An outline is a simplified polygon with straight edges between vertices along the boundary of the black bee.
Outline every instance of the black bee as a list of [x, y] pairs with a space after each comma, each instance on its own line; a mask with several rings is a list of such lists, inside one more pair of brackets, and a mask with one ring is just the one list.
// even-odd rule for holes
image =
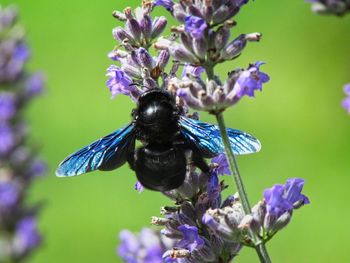
[[[61, 177], [78, 175], [98, 169], [104, 171], [116, 169], [127, 162], [134, 171], [140, 183], [148, 189], [159, 191], [165, 191], [177, 188], [183, 183], [186, 173], [186, 167], [189, 161], [206, 173], [210, 169], [203, 158], [211, 158], [225, 151], [223, 146], [218, 126], [198, 121], [181, 115], [180, 110], [176, 105], [174, 96], [167, 92], [159, 89], [153, 89], [142, 94], [139, 98], [137, 108], [132, 111], [133, 121], [123, 128], [119, 129], [83, 148], [69, 156], [59, 165], [56, 174]], [[232, 149], [235, 154], [245, 154], [260, 151], [260, 144], [257, 139], [242, 131], [231, 129], [227, 129]], [[135, 140], [141, 141], [143, 146], [135, 149]]]

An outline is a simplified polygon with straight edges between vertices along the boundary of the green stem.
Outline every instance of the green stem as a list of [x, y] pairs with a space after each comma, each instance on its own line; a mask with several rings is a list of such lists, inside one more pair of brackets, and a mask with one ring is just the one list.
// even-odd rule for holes
[[[215, 114], [217, 120], [226, 154], [230, 169], [232, 173], [234, 180], [243, 208], [245, 214], [251, 214], [251, 209], [246, 191], [241, 177], [236, 159], [232, 151], [231, 144], [229, 140], [222, 112], [220, 112]], [[271, 263], [267, 250], [264, 243], [262, 241], [253, 231], [249, 230], [249, 234], [252, 239], [255, 248], [261, 263]], [[214, 79], [214, 66], [211, 61], [207, 61], [203, 66], [205, 69], [208, 79], [210, 80]]]
[[262, 244], [257, 245], [255, 248], [261, 262], [270, 263], [271, 263], [271, 260], [268, 254], [268, 252], [266, 248], [265, 244], [261, 243]]
[[227, 134], [226, 127], [224, 121], [223, 114], [219, 112], [216, 116], [221, 135], [225, 150], [227, 158], [233, 178], [239, 194], [245, 214], [250, 214], [251, 212], [251, 208], [248, 199], [246, 191], [239, 171], [237, 162], [235, 157], [232, 151], [230, 142]]
[[[216, 114], [216, 116], [222, 139], [230, 169], [232, 173], [234, 180], [243, 208], [245, 214], [251, 214], [251, 209], [246, 191], [239, 171], [237, 162], [235, 157], [232, 151], [231, 144], [229, 140], [224, 120], [222, 112]], [[249, 233], [255, 246], [256, 251], [259, 257], [261, 263], [271, 263], [269, 256], [264, 243], [263, 244], [261, 240], [253, 231], [249, 231]]]

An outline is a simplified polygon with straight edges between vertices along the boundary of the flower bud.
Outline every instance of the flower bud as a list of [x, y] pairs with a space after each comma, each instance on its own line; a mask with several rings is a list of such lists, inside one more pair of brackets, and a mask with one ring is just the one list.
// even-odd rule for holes
[[204, 5], [202, 9], [202, 13], [204, 18], [207, 22], [210, 22], [213, 14], [214, 13], [214, 9], [212, 3], [214, 1], [210, 0], [204, 0]]
[[287, 211], [281, 215], [274, 223], [271, 227], [270, 225], [268, 230], [274, 233], [280, 230], [286, 226], [287, 226], [291, 219], [292, 213], [288, 211]]
[[211, 249], [211, 245], [207, 240], [204, 245], [204, 246], [192, 251], [192, 255], [191, 256], [196, 259], [197, 259], [197, 262], [211, 262], [215, 261], [215, 254], [212, 248]]
[[138, 57], [141, 64], [141, 66], [146, 68], [150, 71], [152, 70], [154, 65], [153, 60], [153, 59], [146, 49], [144, 48], [139, 48], [138, 53]]
[[230, 37], [230, 28], [226, 27], [227, 26], [224, 26], [220, 27], [215, 35], [215, 39], [214, 42], [215, 48], [219, 51], [226, 45]]
[[182, 44], [185, 48], [191, 52], [193, 52], [192, 39], [187, 33], [181, 33], [180, 35], [180, 39]]
[[199, 17], [203, 17], [201, 12], [198, 7], [194, 6], [195, 5], [190, 5], [187, 9], [187, 11], [190, 15]]
[[193, 41], [193, 49], [195, 53], [199, 58], [204, 59], [206, 55], [207, 51], [207, 43], [205, 39], [206, 38], [200, 38], [198, 39], [194, 38]]
[[223, 22], [227, 19], [230, 12], [229, 9], [229, 7], [225, 5], [221, 5], [213, 14], [212, 19], [213, 23], [218, 24], [222, 23]]
[[186, 215], [190, 218], [194, 218], [196, 217], [195, 213], [195, 209], [191, 203], [189, 202], [183, 202], [181, 205], [181, 213], [185, 214]]
[[136, 19], [132, 16], [131, 8], [126, 8], [124, 11], [124, 13], [127, 19], [126, 23], [126, 27], [129, 31], [133, 37], [136, 41], [140, 41], [141, 33], [142, 33], [141, 28], [139, 24]]
[[173, 5], [173, 15], [175, 18], [176, 19], [180, 22], [184, 22], [185, 18], [187, 15], [187, 14], [181, 4], [177, 3]]
[[117, 19], [122, 22], [126, 21], [127, 20], [125, 14], [116, 10], [112, 12], [113, 17]]
[[152, 32], [152, 20], [149, 14], [145, 14], [141, 19], [140, 21], [140, 25], [143, 37], [146, 39], [147, 39], [151, 38]]
[[163, 16], [159, 17], [156, 17], [153, 23], [152, 28], [151, 38], [156, 38], [163, 32], [166, 27], [167, 23], [167, 19]]
[[169, 50], [171, 55], [176, 59], [183, 62], [186, 62], [194, 64], [198, 63], [198, 59], [191, 53], [181, 45], [177, 44], [173, 44], [175, 45], [170, 46]]
[[168, 259], [184, 258], [188, 258], [190, 255], [190, 251], [186, 249], [180, 249], [174, 248], [174, 249], [166, 251], [163, 255], [162, 257], [165, 263], [166, 262], [170, 261]]
[[143, 85], [149, 89], [153, 89], [158, 87], [157, 82], [154, 80], [150, 78], [144, 78], [143, 83]]
[[136, 67], [129, 64], [123, 64], [122, 69], [125, 73], [131, 77], [135, 78], [139, 78], [141, 76], [141, 72], [139, 68]]
[[245, 37], [247, 41], [256, 42], [260, 41], [262, 36], [262, 34], [257, 32], [255, 33], [251, 33], [246, 35]]
[[169, 219], [165, 218], [161, 218], [153, 216], [152, 216], [151, 220], [151, 224], [153, 225], [162, 226], [166, 225], [169, 221]]
[[179, 239], [183, 236], [182, 235], [180, 232], [170, 231], [170, 230], [165, 228], [166, 229], [163, 229], [160, 231], [162, 235], [163, 235], [169, 238], [175, 239]]
[[168, 50], [163, 50], [159, 53], [158, 58], [157, 64], [161, 70], [164, 70], [169, 61], [170, 57], [170, 54]]
[[162, 38], [159, 38], [157, 42], [153, 45], [155, 49], [162, 50], [164, 50], [169, 49], [172, 43], [171, 41], [165, 38], [161, 37]]
[[117, 27], [113, 29], [112, 33], [115, 39], [121, 43], [126, 39], [132, 43], [134, 42], [133, 37], [126, 31], [122, 28], [121, 27]]
[[247, 41], [245, 37], [247, 36], [243, 34], [242, 34], [227, 45], [226, 46], [222, 51], [221, 54], [221, 59], [225, 60], [229, 60], [234, 58], [238, 56], [244, 48], [246, 45]]

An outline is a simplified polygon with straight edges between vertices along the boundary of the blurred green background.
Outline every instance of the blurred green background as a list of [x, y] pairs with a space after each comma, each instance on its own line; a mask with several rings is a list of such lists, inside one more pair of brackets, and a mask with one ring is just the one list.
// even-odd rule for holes
[[[340, 106], [340, 102], [343, 97], [342, 86], [350, 80], [350, 16], [342, 18], [318, 16], [310, 12], [310, 5], [301, 0], [260, 0], [246, 5], [237, 17], [238, 26], [233, 30], [233, 34], [261, 31], [264, 36], [261, 43], [251, 43], [240, 58], [220, 68], [218, 72], [224, 76], [228, 68], [243, 67], [256, 60], [262, 60], [268, 63], [262, 68], [272, 79], [254, 99], [246, 98], [225, 113], [228, 126], [245, 130], [253, 134], [261, 140], [263, 147], [260, 153], [239, 158], [240, 167], [252, 204], [261, 199], [263, 189], [277, 183], [284, 183], [288, 177], [301, 177], [306, 179], [305, 192], [310, 198], [311, 204], [295, 212], [288, 228], [278, 234], [267, 246], [274, 262], [350, 262], [350, 255], [347, 250], [350, 242], [350, 228], [347, 224], [350, 214], [349, 204], [350, 168], [350, 118]], [[147, 225], [152, 215], [159, 215], [159, 207], [170, 202], [158, 193], [146, 191], [140, 195], [134, 190], [135, 176], [126, 165], [117, 171], [102, 173], [98, 172], [74, 178], [55, 178], [54, 171], [57, 165], [66, 155], [130, 121], [130, 111], [134, 106], [128, 98], [120, 96], [111, 101], [109, 92], [105, 85], [105, 69], [111, 64], [106, 55], [116, 43], [111, 36], [111, 30], [119, 23], [111, 17], [112, 10], [122, 9], [128, 5], [136, 6], [140, 1], [119, 1], [115, 0], [93, 1], [1, 0], [3, 5], [16, 3], [21, 11], [21, 23], [27, 28], [29, 44], [32, 48], [33, 58], [29, 64], [30, 69], [41, 69], [47, 74], [48, 90], [44, 96], [33, 103], [28, 113], [33, 137], [42, 144], [42, 154], [48, 161], [50, 168], [48, 176], [36, 183], [30, 193], [30, 200], [46, 200], [46, 206], [40, 216], [40, 227], [45, 237], [45, 244], [29, 259], [30, 263], [87, 262], [121, 262], [115, 253], [118, 232], [125, 227], [136, 231]], [[242, 251], [236, 262], [257, 262], [256, 252], [247, 248]], [[208, 122], [215, 122], [212, 116], [202, 114], [202, 119]], [[234, 191], [231, 185], [227, 193]]]

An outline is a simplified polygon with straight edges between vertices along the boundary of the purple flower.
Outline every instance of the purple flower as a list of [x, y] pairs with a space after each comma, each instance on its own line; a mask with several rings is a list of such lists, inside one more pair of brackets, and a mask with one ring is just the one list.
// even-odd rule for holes
[[36, 73], [29, 77], [26, 81], [25, 90], [27, 95], [30, 96], [34, 96], [39, 95], [43, 92], [44, 88], [44, 77], [42, 73]]
[[5, 182], [0, 182], [0, 207], [8, 208], [13, 206], [17, 202], [18, 198], [18, 188], [16, 184], [11, 181], [3, 181]]
[[185, 31], [190, 34], [190, 36], [196, 39], [199, 39], [203, 37], [204, 35], [205, 30], [207, 29], [207, 25], [204, 19], [201, 18], [196, 16], [187, 16], [185, 19]]
[[150, 71], [153, 69], [155, 63], [152, 57], [145, 48], [139, 48], [138, 53], [138, 58], [142, 66], [146, 68]]
[[181, 239], [177, 245], [178, 246], [182, 248], [186, 248], [187, 249], [191, 252], [196, 249], [198, 249], [202, 248], [204, 244], [204, 240], [198, 235], [198, 231], [197, 227], [193, 226], [190, 226], [186, 224], [185, 225], [179, 226], [178, 229], [179, 230], [181, 231], [183, 235], [183, 239]]
[[9, 120], [11, 118], [15, 115], [16, 111], [16, 105], [15, 98], [14, 94], [6, 92], [1, 92], [0, 95], [0, 122]]
[[1, 124], [0, 122], [0, 155], [3, 155], [8, 153], [13, 147], [15, 143], [15, 140], [12, 129], [6, 124]]
[[137, 262], [136, 258], [134, 258], [134, 256], [137, 252], [139, 248], [139, 243], [136, 236], [132, 233], [129, 231], [125, 230], [120, 233], [119, 237], [121, 241], [121, 243], [119, 247], [118, 248], [118, 253], [125, 261], [129, 263], [133, 262]]
[[46, 172], [47, 168], [47, 167], [46, 163], [39, 159], [37, 159], [33, 161], [29, 169], [29, 174], [31, 177], [35, 176], [39, 176], [44, 174]]
[[33, 249], [38, 246], [41, 242], [41, 237], [38, 231], [37, 226], [36, 219], [33, 217], [26, 217], [19, 221], [16, 227], [15, 240], [15, 246], [17, 253], [23, 253], [23, 254]]
[[342, 102], [343, 109], [344, 107], [350, 115], [350, 84], [348, 84], [344, 86], [344, 91], [347, 96], [347, 98], [345, 98]]
[[183, 78], [189, 75], [190, 76], [196, 77], [200, 77], [201, 75], [205, 70], [203, 67], [199, 66], [193, 66], [187, 63], [186, 63], [183, 70], [182, 77]]
[[268, 75], [264, 73], [259, 71], [260, 66], [265, 63], [261, 62], [256, 62], [256, 63], [252, 65], [246, 70], [241, 73], [236, 82], [233, 89], [237, 97], [240, 98], [246, 95], [250, 97], [254, 97], [254, 91], [257, 90], [262, 90], [262, 84], [270, 80]]
[[344, 91], [346, 95], [347, 94], [349, 97], [350, 95], [350, 84], [346, 84], [344, 87]]
[[121, 243], [118, 249], [118, 253], [126, 263], [162, 263], [162, 257], [164, 252], [169, 249], [168, 245], [157, 233], [150, 229], [144, 227], [138, 236], [124, 229], [120, 234]]
[[28, 48], [26, 44], [24, 43], [20, 43], [15, 47], [12, 58], [17, 61], [21, 61], [22, 62], [26, 61], [29, 57], [30, 53]]
[[174, 2], [171, 0], [155, 0], [154, 2], [153, 0], [153, 5], [156, 6], [162, 6], [168, 10], [168, 11], [172, 12], [173, 10]]
[[304, 180], [299, 178], [291, 178], [289, 179], [288, 179], [285, 185], [285, 197], [287, 201], [295, 207], [297, 203], [305, 204], [309, 204], [310, 202], [308, 198], [305, 195], [301, 194], [302, 189], [304, 185]]
[[309, 204], [309, 199], [305, 195], [301, 194], [302, 188], [304, 184], [304, 180], [297, 178], [291, 178], [293, 179], [288, 179], [285, 185], [275, 185], [271, 188], [264, 190], [264, 200], [265, 198], [267, 212], [278, 217], [287, 211], [291, 211], [293, 208], [297, 208], [304, 204]]
[[113, 99], [117, 94], [122, 94], [130, 96], [133, 98], [135, 97], [133, 96], [137, 91], [137, 89], [133, 83], [132, 79], [122, 70], [116, 66], [115, 65], [111, 65], [107, 70], [107, 74], [105, 75], [109, 77], [107, 81], [107, 85], [109, 88]]
[[216, 169], [217, 174], [220, 175], [231, 175], [231, 171], [230, 171], [228, 162], [225, 154], [223, 153], [222, 153], [218, 155], [211, 160], [211, 163], [219, 165], [218, 166]]
[[283, 185], [274, 185], [273, 187], [264, 191], [264, 198], [267, 205], [267, 212], [273, 215], [279, 216], [285, 212], [288, 211], [292, 210], [293, 208], [292, 204], [286, 200], [284, 196], [285, 190], [285, 186]]
[[218, 178], [217, 174], [213, 173], [212, 174], [209, 179], [208, 184], [208, 196], [209, 200], [215, 200], [219, 197], [221, 193], [221, 189]]
[[136, 190], [140, 193], [143, 192], [144, 188], [142, 184], [138, 181], [137, 181], [134, 186], [135, 190]]

